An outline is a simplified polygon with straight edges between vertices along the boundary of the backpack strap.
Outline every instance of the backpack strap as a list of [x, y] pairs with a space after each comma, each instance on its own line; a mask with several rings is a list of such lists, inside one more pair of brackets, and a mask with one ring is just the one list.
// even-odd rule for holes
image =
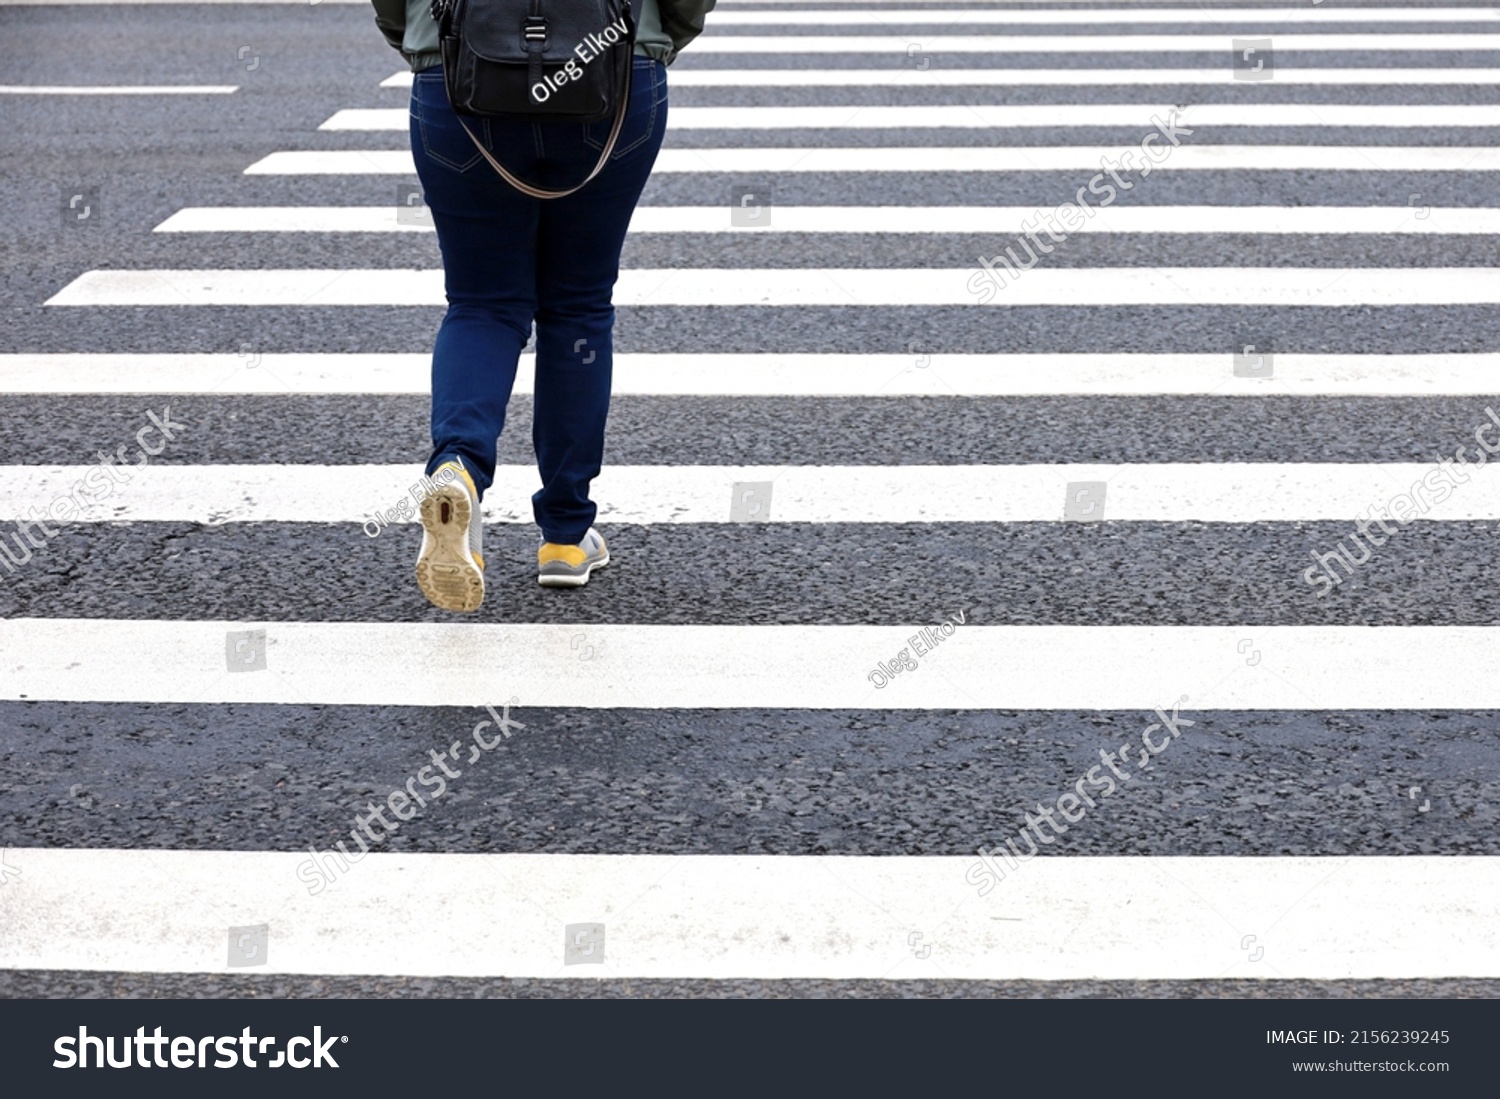
[[475, 146], [499, 175], [518, 191], [538, 199], [554, 199], [568, 196], [580, 190], [595, 178], [604, 167], [615, 147], [629, 108], [633, 78], [633, 57], [627, 71], [624, 92], [620, 99], [611, 130], [600, 156], [594, 167], [583, 181], [571, 188], [559, 191], [549, 191], [537, 188], [523, 182], [508, 171], [474, 135], [461, 115], [454, 113]]
[[542, 11], [542, 0], [531, 0], [530, 12], [523, 26], [523, 35], [528, 61], [528, 88], [533, 89], [543, 81], [543, 56], [545, 51], [547, 32], [546, 18]]

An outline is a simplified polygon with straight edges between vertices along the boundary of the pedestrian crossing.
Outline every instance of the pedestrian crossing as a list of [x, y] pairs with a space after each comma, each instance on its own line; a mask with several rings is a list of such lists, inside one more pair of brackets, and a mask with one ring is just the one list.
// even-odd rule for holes
[[[999, 274], [974, 269], [638, 269], [622, 272], [613, 297], [619, 306], [990, 306], [1260, 305], [1329, 308], [1356, 306], [1500, 304], [1500, 268], [1342, 269], [1335, 276], [1326, 269], [1227, 268], [1029, 269], [1018, 279], [1015, 265], [1027, 262], [1013, 257], [1010, 269], [991, 259]], [[82, 275], [44, 304], [57, 307], [209, 306], [256, 307], [339, 306], [438, 306], [444, 304], [442, 271], [403, 269], [291, 269], [269, 270], [160, 269], [148, 271], [94, 271]]]
[[45, 96], [68, 95], [144, 95], [149, 96], [172, 95], [228, 95], [240, 90], [236, 85], [121, 85], [99, 86], [37, 85], [0, 85], [0, 95], [30, 95]]
[[[677, 980], [707, 995], [734, 979], [851, 981], [1455, 980], [1500, 978], [1493, 735], [1500, 694], [1493, 620], [1420, 602], [1474, 580], [1500, 515], [1500, 478], [1482, 468], [1500, 431], [1500, 208], [1463, 189], [1500, 168], [1500, 11], [1476, 6], [1261, 7], [1117, 0], [1059, 7], [929, 0], [726, 0], [673, 69], [668, 141], [633, 225], [617, 290], [616, 422], [646, 424], [594, 484], [617, 561], [583, 591], [543, 601], [522, 561], [491, 553], [489, 605], [463, 622], [379, 581], [417, 534], [405, 500], [424, 457], [387, 440], [425, 417], [430, 340], [445, 299], [430, 224], [384, 195], [413, 180], [403, 74], [352, 84], [294, 147], [247, 151], [207, 201], [167, 210], [147, 227], [148, 262], [124, 252], [30, 298], [49, 320], [145, 333], [139, 351], [0, 345], [0, 399], [20, 415], [51, 401], [95, 418], [73, 461], [38, 460], [35, 430], [0, 433], [1, 729], [17, 757], [37, 713], [53, 725], [56, 827], [24, 812], [0, 898], [0, 970], [116, 972], [144, 991], [159, 974], [224, 974], [224, 929], [269, 926], [268, 974]], [[486, 758], [470, 747], [468, 787], [312, 896], [305, 874], [363, 808], [506, 700], [525, 728]], [[1192, 726], [1120, 799], [983, 892], [980, 855], [1113, 747], [1180, 706]], [[141, 409], [168, 397], [187, 430], [91, 505], [58, 520]], [[135, 834], [91, 831], [76, 789], [118, 788], [170, 746], [183, 764]], [[503, 463], [483, 503], [488, 537], [511, 551], [530, 526], [535, 468]], [[1001, 258], [1110, 164], [1139, 178], [1021, 260]], [[889, 442], [958, 417], [996, 434], [985, 452], [933, 462]], [[756, 460], [755, 413], [834, 445], [838, 461]], [[1005, 458], [1017, 418], [1027, 432], [1091, 433], [1104, 460]], [[1179, 561], [1200, 557], [1228, 589], [1258, 568], [1266, 606], [1225, 606], [1222, 591], [1173, 592]], [[1334, 432], [1402, 438], [1441, 416], [1453, 429], [1414, 440], [1403, 459], [1349, 457]], [[1230, 64], [1234, 39], [1269, 36], [1279, 57], [1271, 79], [1246, 79]], [[1145, 173], [1119, 165], [1165, 117], [1191, 130]], [[1389, 515], [1411, 505], [1363, 560], [1343, 549], [1360, 515]], [[1064, 615], [1024, 575], [1074, 576], [1083, 602]], [[565, 953], [565, 931], [607, 927], [597, 965]], [[762, 226], [737, 217], [730, 189], [769, 184]], [[534, 360], [524, 355], [507, 436], [524, 435]], [[1000, 352], [1027, 325], [1067, 350]], [[131, 562], [115, 582], [68, 578], [120, 553]], [[532, 796], [567, 808], [539, 830], [515, 804]], [[692, 422], [712, 444], [715, 461], [666, 427]], [[1032, 207], [1006, 191], [1020, 177], [1054, 200]], [[1321, 556], [1338, 584], [1322, 594], [1303, 573]], [[849, 569], [867, 606], [830, 602]], [[1389, 578], [1431, 569], [1434, 587], [1406, 592]], [[314, 347], [293, 326], [299, 313], [330, 329]], [[1247, 440], [1205, 438], [1227, 415]], [[1346, 197], [1353, 180], [1375, 187], [1378, 202]], [[1268, 964], [1244, 947], [1269, 936]]]
[[[728, 174], [895, 173], [1100, 172], [1101, 161], [1117, 162], [1139, 146], [921, 147], [919, 154], [903, 147], [823, 148], [808, 146], [789, 148], [734, 147], [663, 149], [654, 170], [657, 174]], [[1500, 170], [1500, 147], [1201, 145], [1181, 145], [1152, 172], [1198, 171], [1449, 172], [1485, 173]], [[244, 169], [246, 175], [413, 175], [410, 151], [315, 150], [272, 152]]]
[[[600, 522], [627, 524], [710, 523], [724, 520], [735, 484], [774, 484], [775, 510], [760, 521], [803, 524], [1061, 522], [1072, 485], [1108, 483], [1107, 518], [1116, 522], [1258, 523], [1342, 519], [1400, 496], [1429, 472], [1431, 465], [1396, 463], [1156, 463], [1149, 464], [756, 466], [720, 465], [611, 465], [598, 477]], [[401, 498], [413, 479], [408, 466], [339, 465], [326, 470], [314, 485], [298, 465], [227, 465], [145, 467], [108, 494], [108, 507], [80, 508], [71, 522], [256, 523], [361, 522], [389, 500]], [[0, 505], [20, 516], [29, 504], [65, 498], [91, 467], [0, 466]], [[1425, 503], [1425, 520], [1500, 520], [1500, 478], [1478, 478]], [[527, 466], [498, 466], [492, 496], [482, 506], [488, 522], [531, 523], [528, 495], [536, 472]], [[415, 523], [409, 513], [392, 522]]]
[[[613, 393], [622, 396], [715, 396], [860, 397], [938, 395], [977, 397], [1096, 396], [1291, 396], [1390, 397], [1490, 395], [1500, 368], [1500, 354], [1275, 355], [1273, 373], [1260, 377], [1226, 373], [1222, 354], [946, 354], [915, 351], [908, 354], [623, 354], [614, 356]], [[370, 354], [264, 353], [248, 350], [240, 354], [0, 354], [0, 395], [29, 394], [303, 394], [426, 395], [429, 390], [429, 354]], [[532, 394], [533, 356], [523, 352], [513, 394]]]
[[[1232, 42], [1225, 37], [1204, 34], [1066, 35], [925, 35], [920, 39], [886, 35], [837, 36], [833, 35], [706, 35], [694, 44], [697, 53], [715, 55], [755, 54], [760, 55], [893, 54], [905, 57], [945, 54], [1057, 54], [1228, 53]], [[1322, 52], [1437, 51], [1446, 52], [1493, 51], [1500, 47], [1500, 35], [1481, 32], [1448, 34], [1396, 31], [1360, 34], [1303, 33], [1277, 34], [1274, 47], [1278, 53]], [[1256, 24], [1257, 32], [1266, 25]]]
[[[1177, 69], [943, 69], [685, 69], [671, 73], [674, 87], [921, 87], [1134, 86], [1138, 85], [1169, 86], [1223, 85], [1234, 87], [1245, 83], [1231, 71], [1217, 68]], [[1278, 85], [1486, 85], [1500, 82], [1500, 70], [1472, 68], [1414, 69], [1390, 68], [1283, 69], [1274, 76]], [[403, 70], [381, 81], [382, 88], [411, 88], [412, 72]]]
[[1228, 23], [1290, 25], [1312, 23], [1492, 23], [1500, 21], [1500, 14], [1492, 9], [1470, 7], [1424, 8], [1353, 7], [1325, 8], [1268, 7], [1201, 9], [1163, 7], [1152, 9], [1122, 9], [1105, 13], [1097, 9], [1006, 10], [956, 9], [800, 10], [755, 11], [730, 9], [715, 15], [715, 26], [888, 26], [893, 24], [934, 25], [1077, 25], [1157, 23], [1177, 24]]
[[[1219, 206], [1114, 207], [1098, 210], [1093, 217], [1080, 223], [1074, 232], [1157, 234], [1168, 233], [1263, 233], [1267, 234], [1364, 233], [1454, 235], [1500, 235], [1500, 209], [1407, 207], [1240, 207], [1227, 219]], [[903, 207], [897, 219], [889, 207], [812, 206], [776, 208], [767, 225], [738, 224], [725, 219], [722, 206], [640, 208], [631, 221], [631, 233], [899, 233], [903, 234], [968, 233], [1023, 234], [1036, 213], [1034, 207]], [[322, 232], [433, 232], [432, 227], [404, 216], [392, 207], [198, 207], [181, 209], [156, 227], [155, 232], [237, 233]]]
[[[1266, 233], [1270, 234], [1365, 233], [1459, 235], [1500, 233], [1500, 211], [1468, 208], [1394, 207], [1241, 207], [1227, 220], [1219, 207], [1135, 207], [1103, 208], [1073, 232], [1160, 234], [1165, 233]], [[631, 233], [994, 233], [1022, 234], [1037, 211], [1023, 207], [904, 207], [896, 220], [888, 207], [777, 207], [768, 225], [756, 226], [726, 221], [722, 207], [640, 208], [631, 221]], [[264, 232], [433, 232], [431, 225], [416, 223], [391, 207], [281, 207], [191, 207], [180, 210], [157, 226], [155, 232]]]
[[[1159, 706], [1210, 721], [1213, 710], [1500, 709], [1500, 654], [1486, 642], [1488, 627], [1259, 627], [1254, 641], [1263, 655], [1253, 666], [1235, 658], [1245, 630], [1234, 626], [983, 626], [955, 607], [946, 639], [929, 635], [933, 624], [778, 626], [595, 624], [588, 627], [589, 660], [578, 660], [577, 625], [265, 621], [264, 675], [226, 671], [223, 621], [12, 619], [2, 623], [7, 644], [26, 647], [7, 682], [6, 695], [47, 702], [304, 704], [310, 706], [481, 707], [510, 691], [527, 707], [773, 710], [1134, 710], [1149, 715]], [[889, 658], [926, 626], [920, 674], [889, 673]], [[1457, 678], [1446, 671], [1459, 663], [1471, 673]]]
[[[1229, 105], [1205, 105], [1176, 109], [1170, 104], [1056, 106], [1004, 106], [971, 104], [954, 106], [879, 107], [765, 107], [679, 108], [670, 112], [668, 129], [712, 130], [974, 128], [1158, 127], [1164, 116], [1176, 115], [1175, 122], [1191, 134], [1190, 126], [1290, 127], [1315, 125], [1327, 127], [1495, 127], [1494, 106]], [[410, 114], [404, 109], [347, 109], [339, 111], [318, 128], [327, 131], [407, 131]]]
[[[12, 956], [29, 968], [223, 974], [225, 947], [216, 925], [226, 916], [253, 925], [270, 904], [280, 913], [262, 971], [277, 974], [344, 974], [536, 978], [556, 973], [557, 923], [573, 910], [598, 912], [606, 921], [601, 964], [587, 971], [640, 979], [939, 979], [957, 972], [992, 980], [1191, 978], [1203, 970], [1253, 978], [1261, 967], [1247, 959], [1238, 929], [1278, 924], [1299, 949], [1274, 959], [1281, 978], [1379, 979], [1490, 974], [1489, 942], [1451, 897], [1488, 907], [1500, 901], [1500, 882], [1491, 859], [1044, 859], [1005, 882], [1012, 894], [998, 922], [963, 880], [968, 860], [953, 858], [784, 858], [741, 856], [362, 854], [357, 870], [310, 897], [295, 875], [298, 868], [316, 880], [309, 853], [26, 850], [15, 856], [35, 868], [34, 905], [15, 928]], [[106, 900], [61, 886], [106, 877], [120, 881], [109, 902], [114, 917], [89, 941], [61, 941], [51, 930], [74, 919], [79, 905], [102, 911]], [[382, 947], [373, 954], [367, 928], [384, 929]], [[1011, 913], [1052, 912], [1058, 918], [1033, 922]], [[1142, 879], [1156, 887], [1144, 898], [1138, 890]]]

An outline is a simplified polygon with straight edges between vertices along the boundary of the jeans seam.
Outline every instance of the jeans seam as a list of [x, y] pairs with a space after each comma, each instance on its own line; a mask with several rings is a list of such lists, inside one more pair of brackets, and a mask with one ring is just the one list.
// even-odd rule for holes
[[[428, 134], [429, 128], [424, 107], [421, 98], [414, 88], [413, 101], [416, 107], [415, 115], [424, 152], [432, 161], [459, 174], [465, 174], [483, 158], [483, 154], [476, 149], [473, 156], [461, 166], [435, 151]], [[486, 122], [481, 128], [485, 131], [482, 136], [484, 143], [489, 144], [489, 135]]]
[[626, 147], [614, 149], [610, 157], [611, 161], [617, 160], [641, 146], [654, 133], [657, 110], [657, 106], [654, 100], [654, 89], [653, 89], [651, 106], [646, 125], [640, 137]]
[[[653, 63], [651, 70], [650, 109], [646, 127], [639, 138], [623, 148], [617, 146], [612, 152], [610, 158], [611, 163], [618, 160], [644, 143], [655, 130], [655, 123], [659, 104], [656, 97], [657, 88], [665, 84], [665, 80], [658, 80], [662, 73], [658, 63]], [[589, 124], [583, 124], [583, 134], [585, 143], [601, 152], [605, 144], [595, 145], [589, 134]]]

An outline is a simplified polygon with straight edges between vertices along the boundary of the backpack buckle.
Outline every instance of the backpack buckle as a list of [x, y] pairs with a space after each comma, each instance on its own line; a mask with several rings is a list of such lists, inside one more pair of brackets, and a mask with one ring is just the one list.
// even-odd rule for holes
[[545, 18], [538, 15], [528, 15], [523, 25], [523, 39], [528, 42], [545, 42], [547, 35], [547, 30]]

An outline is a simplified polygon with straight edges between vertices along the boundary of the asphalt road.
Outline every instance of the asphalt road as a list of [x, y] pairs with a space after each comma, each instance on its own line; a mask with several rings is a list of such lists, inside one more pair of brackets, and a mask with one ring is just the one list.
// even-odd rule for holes
[[[2, 96], [0, 354], [76, 352], [427, 352], [442, 310], [421, 308], [49, 307], [42, 303], [87, 270], [161, 268], [437, 268], [432, 235], [151, 232], [188, 206], [394, 204], [399, 176], [244, 176], [246, 166], [277, 150], [404, 149], [405, 134], [318, 131], [337, 109], [405, 106], [407, 91], [378, 85], [401, 66], [362, 5], [0, 6], [0, 55], [8, 84], [236, 84], [232, 96]], [[532, 582], [530, 527], [491, 526], [484, 622], [735, 626], [926, 623], [964, 607], [975, 625], [1242, 625], [1455, 625], [1496, 626], [1494, 521], [1428, 521], [1411, 529], [1324, 601], [1297, 579], [1311, 547], [1332, 544], [1347, 522], [666, 525], [607, 529], [618, 560], [583, 591], [559, 597]], [[391, 852], [960, 856], [1015, 832], [1024, 807], [1058, 789], [1138, 714], [1106, 711], [528, 709], [533, 734], [509, 745], [439, 812], [390, 841]], [[1219, 462], [1427, 462], [1500, 400], [1500, 378], [1489, 396], [616, 397], [606, 460], [629, 465], [898, 465]], [[295, 851], [326, 844], [461, 715], [451, 708], [25, 701], [0, 700], [0, 844], [13, 848]], [[1500, 712], [1213, 711], [1156, 774], [1049, 850], [1052, 857], [1500, 855]], [[1500, 306], [1288, 307], [1020, 307], [645, 307], [620, 311], [616, 351], [758, 353], [1225, 352], [1246, 332], [1273, 333], [1278, 353], [1500, 352]], [[447, 621], [411, 583], [416, 527], [367, 538], [351, 524], [75, 524], [0, 586], [4, 617], [384, 623]], [[895, 980], [594, 981], [0, 969], [0, 996], [1494, 996], [1497, 979], [1024, 981]], [[420, 463], [427, 453], [422, 396], [48, 395], [0, 393], [0, 466], [80, 465], [168, 399], [195, 429], [156, 460], [165, 465]], [[672, 90], [673, 107], [1005, 103], [1500, 104], [1500, 85], [1306, 86], [1272, 82], [1226, 86], [815, 88], [687, 87]], [[1495, 235], [1225, 234], [1079, 235], [1047, 259], [1052, 267], [1500, 267]], [[1122, 205], [1406, 206], [1412, 193], [1434, 207], [1500, 206], [1493, 172], [1163, 171], [1120, 199]], [[727, 237], [715, 234], [634, 235], [625, 245], [625, 267], [967, 267], [1000, 245], [985, 235], [900, 233], [886, 233]], [[1054, 205], [1077, 189], [1077, 173], [788, 173], [771, 180], [776, 205]], [[671, 132], [667, 147], [912, 146], [1127, 144], [1141, 137], [1128, 128]], [[1195, 145], [1500, 146], [1500, 109], [1494, 128], [1199, 128]], [[935, 68], [1212, 68], [1217, 54], [1001, 54], [935, 56]], [[1500, 51], [1301, 51], [1278, 63], [1298, 67], [1496, 67]], [[725, 55], [687, 52], [673, 68], [908, 68], [904, 55]], [[736, 176], [691, 172], [654, 177], [643, 205], [725, 205]], [[516, 397], [499, 461], [528, 461], [530, 399]], [[85, 190], [99, 206], [86, 226], [64, 216], [68, 196]], [[1376, 34], [1391, 28], [1352, 22], [1297, 31]], [[1410, 23], [1403, 33], [1466, 33], [1483, 28]], [[1140, 33], [1100, 19], [1092, 34]]]

